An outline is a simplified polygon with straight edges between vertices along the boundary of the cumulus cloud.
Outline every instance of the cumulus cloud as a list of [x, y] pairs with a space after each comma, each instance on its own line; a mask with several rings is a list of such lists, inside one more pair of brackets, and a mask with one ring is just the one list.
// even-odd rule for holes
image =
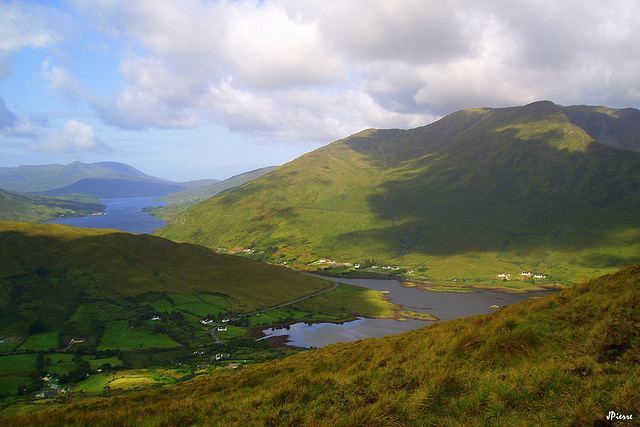
[[52, 131], [48, 136], [46, 144], [40, 145], [35, 145], [30, 148], [34, 151], [57, 152], [106, 151], [108, 151], [107, 146], [98, 139], [92, 127], [83, 123], [73, 120], [69, 120], [63, 128]]
[[205, 119], [266, 139], [315, 141], [338, 137], [368, 127], [411, 127], [427, 123], [438, 117], [464, 107], [519, 105], [545, 98], [562, 104], [589, 103], [640, 107], [640, 3], [636, 0], [541, 0], [520, 2], [460, 0], [445, 2], [433, 0], [405, 0], [384, 2], [327, 0], [320, 2], [313, 0], [184, 0], [180, 2], [169, 0], [99, 0], [91, 3], [78, 0], [72, 3], [91, 21], [95, 29], [132, 48], [123, 50], [119, 71], [123, 84], [111, 98], [98, 99], [75, 83], [60, 67], [48, 64], [51, 84], [89, 102], [106, 122], [126, 128], [167, 128], [195, 126]]

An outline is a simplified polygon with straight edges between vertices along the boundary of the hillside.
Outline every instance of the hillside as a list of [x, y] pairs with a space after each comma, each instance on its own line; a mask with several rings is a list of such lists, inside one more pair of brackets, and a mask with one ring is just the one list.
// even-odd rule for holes
[[391, 425], [572, 425], [633, 425], [628, 422], [606, 419], [612, 412], [636, 420], [640, 411], [640, 309], [640, 264], [614, 274], [601, 277], [557, 294], [516, 304], [493, 314], [445, 322], [396, 336], [335, 345], [264, 364], [202, 376], [177, 386], [101, 398], [84, 399], [80, 394], [72, 394], [66, 403], [54, 403], [17, 414], [13, 408], [4, 411], [4, 425], [123, 425], [144, 416], [145, 425], [312, 425], [316, 426]]
[[33, 193], [39, 195], [54, 196], [73, 195], [78, 194], [98, 198], [132, 197], [161, 196], [171, 192], [183, 190], [181, 185], [134, 177], [123, 177], [119, 175], [113, 176], [106, 176], [98, 178], [86, 178], [65, 187]]
[[[287, 269], [214, 252], [201, 246], [175, 243], [159, 237], [101, 229], [87, 229], [48, 224], [0, 222], [0, 405], [29, 401], [42, 390], [51, 392], [50, 383], [40, 379], [50, 374], [60, 386], [88, 387], [98, 391], [110, 389], [107, 382], [94, 383], [86, 374], [95, 374], [98, 368], [107, 370], [110, 380], [116, 375], [127, 376], [130, 369], [135, 368], [147, 385], [157, 377], [155, 369], [173, 372], [163, 379], [174, 383], [177, 378], [190, 379], [204, 366], [236, 360], [252, 364], [297, 352], [267, 340], [255, 341], [252, 331], [293, 321], [346, 321], [358, 316], [392, 317], [397, 307], [385, 300], [379, 291], [334, 283], [300, 274]], [[226, 354], [224, 362], [217, 362], [218, 353]]]
[[0, 334], [26, 338], [29, 325], [38, 319], [45, 323], [48, 331], [60, 330], [74, 313], [87, 305], [108, 302], [122, 310], [145, 301], [159, 301], [165, 293], [195, 294], [214, 293], [225, 300], [226, 311], [243, 313], [272, 306], [317, 292], [330, 286], [326, 281], [308, 277], [281, 267], [273, 266], [213, 252], [201, 246], [175, 243], [159, 237], [128, 233], [104, 229], [87, 229], [51, 224], [32, 224], [0, 221]]
[[[633, 147], [639, 136], [635, 110], [613, 110], [600, 107], [562, 107], [546, 101], [518, 107], [496, 109], [484, 108], [459, 111], [429, 125], [411, 130], [367, 130], [305, 155], [236, 190], [218, 196], [197, 205], [156, 233], [177, 241], [192, 242], [223, 250], [276, 247], [281, 260], [302, 265], [325, 257], [340, 262], [397, 266], [414, 271], [414, 276], [431, 281], [468, 281], [480, 283], [495, 281], [499, 272], [516, 276], [523, 271], [540, 272], [551, 279], [575, 282], [640, 261], [640, 175], [640, 153], [607, 145]], [[598, 111], [607, 111], [606, 126], [585, 126]], [[602, 143], [594, 138], [609, 135]]]
[[16, 221], [33, 222], [66, 217], [89, 215], [102, 212], [105, 206], [99, 203], [81, 202], [67, 199], [59, 198], [38, 196], [0, 190], [0, 221]]
[[275, 166], [271, 166], [235, 175], [225, 180], [216, 182], [211, 184], [193, 188], [188, 188], [179, 192], [166, 195], [161, 200], [171, 204], [164, 206], [152, 209], [150, 213], [155, 216], [165, 221], [170, 221], [187, 210], [192, 205], [219, 194], [241, 186], [277, 168]]
[[102, 162], [86, 164], [79, 162], [74, 162], [67, 165], [32, 165], [9, 168], [0, 168], [0, 188], [12, 191], [37, 194], [46, 196], [85, 195], [97, 198], [110, 197], [130, 197], [163, 195], [184, 189], [186, 186], [147, 175], [126, 164], [114, 162]]

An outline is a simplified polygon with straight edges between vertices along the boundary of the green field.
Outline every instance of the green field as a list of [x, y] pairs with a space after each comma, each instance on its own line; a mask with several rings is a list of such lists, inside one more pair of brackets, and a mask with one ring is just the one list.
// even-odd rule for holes
[[142, 328], [130, 329], [126, 321], [115, 321], [107, 323], [104, 334], [97, 349], [100, 350], [116, 349], [125, 350], [133, 350], [147, 348], [179, 347], [181, 345], [176, 342], [165, 334], [154, 333]]
[[58, 331], [53, 331], [29, 336], [29, 337], [19, 348], [19, 350], [36, 350], [34, 351], [43, 350], [56, 349], [59, 347], [58, 338]]
[[248, 331], [246, 328], [237, 326], [229, 325], [227, 327], [227, 331], [216, 332], [216, 334], [219, 338], [223, 340], [227, 340], [233, 338], [242, 337], [246, 335]]
[[203, 293], [195, 294], [183, 294], [171, 293], [166, 295], [173, 300], [175, 308], [182, 311], [186, 311], [203, 318], [210, 314], [214, 314], [216, 316], [226, 312], [231, 306], [227, 300], [222, 296]]
[[0, 356], [0, 376], [3, 376], [11, 374], [22, 373], [31, 371], [35, 369], [35, 363], [37, 355], [33, 354], [18, 355], [14, 355]]

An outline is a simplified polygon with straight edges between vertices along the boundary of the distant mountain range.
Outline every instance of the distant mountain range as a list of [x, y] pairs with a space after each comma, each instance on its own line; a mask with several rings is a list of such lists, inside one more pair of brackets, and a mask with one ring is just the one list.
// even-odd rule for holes
[[87, 164], [79, 162], [74, 162], [67, 165], [38, 165], [22, 166], [11, 168], [0, 168], [0, 188], [12, 191], [50, 196], [75, 195], [84, 195], [98, 198], [113, 197], [159, 196], [185, 189], [187, 185], [176, 183], [147, 175], [128, 165], [115, 162], [102, 162]]
[[157, 233], [162, 236], [221, 249], [277, 247], [282, 260], [303, 265], [322, 257], [350, 263], [374, 260], [377, 265], [393, 265], [408, 268], [421, 278], [442, 281], [495, 279], [498, 273], [518, 274], [524, 270], [540, 271], [560, 279], [578, 280], [640, 261], [640, 122], [640, 111], [633, 109], [616, 110], [604, 107], [575, 106], [565, 107], [544, 100], [523, 107], [470, 109], [457, 112], [429, 125], [411, 130], [367, 130], [311, 152], [242, 187], [198, 204]]

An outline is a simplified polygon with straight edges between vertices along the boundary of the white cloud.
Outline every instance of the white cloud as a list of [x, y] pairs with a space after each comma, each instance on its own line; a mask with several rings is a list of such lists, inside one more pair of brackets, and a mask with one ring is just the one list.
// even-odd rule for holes
[[425, 124], [437, 117], [466, 107], [515, 105], [546, 98], [562, 104], [583, 103], [608, 104], [614, 106], [640, 106], [640, 3], [636, 0], [528, 0], [516, 3], [500, 0], [453, 0], [449, 2], [426, 0], [367, 1], [313, 0], [185, 0], [178, 2], [171, 0], [103, 0], [88, 2], [76, 0], [77, 9], [93, 22], [94, 28], [128, 46], [122, 54], [119, 72], [123, 84], [110, 99], [95, 99], [57, 67], [49, 65], [51, 84], [90, 102], [106, 122], [127, 128], [166, 128], [196, 126], [205, 118], [260, 138], [291, 141], [332, 139], [366, 127], [407, 127]]
[[97, 137], [92, 127], [83, 123], [73, 120], [69, 120], [63, 128], [52, 131], [48, 136], [47, 142], [43, 145], [35, 145], [30, 148], [34, 151], [57, 152], [106, 151], [109, 150]]
[[26, 47], [35, 49], [48, 47], [64, 39], [69, 30], [71, 21], [65, 14], [54, 8], [20, 1], [14, 1], [0, 3], [0, 80], [10, 73], [10, 64], [15, 53]]
[[40, 132], [36, 129], [29, 118], [18, 117], [6, 107], [4, 99], [0, 96], [0, 132], [5, 135], [10, 136], [35, 139], [40, 136]]

